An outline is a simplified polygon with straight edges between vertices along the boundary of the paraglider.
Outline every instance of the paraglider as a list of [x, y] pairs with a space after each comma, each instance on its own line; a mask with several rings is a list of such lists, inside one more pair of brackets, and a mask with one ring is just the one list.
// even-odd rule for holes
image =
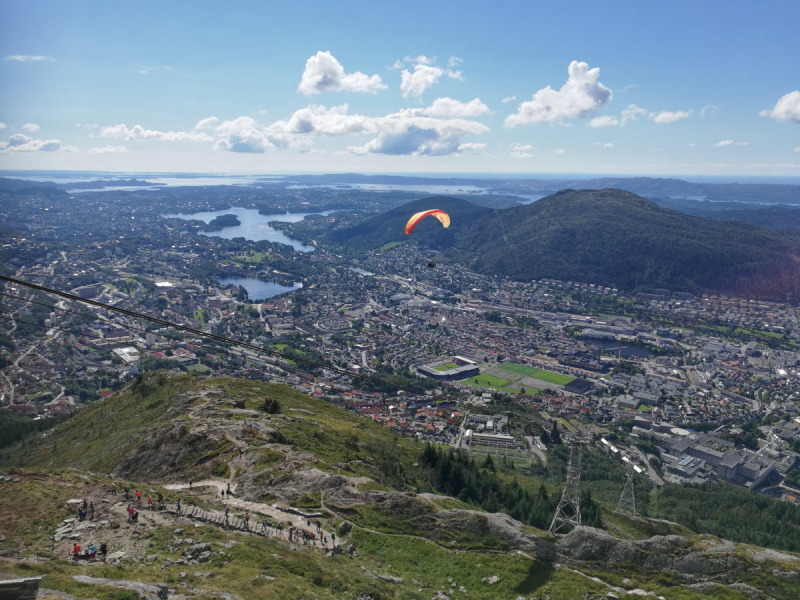
[[405, 233], [410, 234], [421, 220], [428, 216], [433, 216], [440, 221], [445, 228], [449, 227], [450, 223], [450, 218], [448, 214], [441, 210], [437, 209], [430, 210], [424, 211], [415, 214], [410, 218], [405, 227]]
[[431, 268], [435, 268], [436, 265], [435, 264], [432, 260], [428, 260], [428, 267]]

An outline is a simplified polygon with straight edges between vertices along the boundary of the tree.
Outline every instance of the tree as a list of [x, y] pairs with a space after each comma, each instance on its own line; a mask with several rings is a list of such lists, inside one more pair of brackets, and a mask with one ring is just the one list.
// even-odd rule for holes
[[281, 414], [281, 409], [280, 405], [276, 399], [267, 397], [262, 405], [262, 409], [265, 413], [270, 414]]
[[553, 444], [560, 444], [560, 434], [557, 421], [553, 419], [553, 426], [550, 435], [551, 440]]
[[486, 458], [482, 466], [486, 469], [488, 470], [495, 471], [495, 466], [491, 454], [487, 454]]
[[346, 452], [346, 461], [350, 461], [350, 452], [357, 453], [359, 449], [359, 441], [357, 435], [349, 435], [345, 440], [344, 445]]

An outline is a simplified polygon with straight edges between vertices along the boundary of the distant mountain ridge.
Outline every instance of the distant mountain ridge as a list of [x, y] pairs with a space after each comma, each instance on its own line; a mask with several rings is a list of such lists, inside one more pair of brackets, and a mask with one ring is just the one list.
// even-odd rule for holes
[[[797, 238], [743, 222], [710, 220], [666, 209], [631, 192], [615, 189], [597, 190], [565, 190], [528, 205], [502, 210], [481, 209], [466, 201], [447, 197], [426, 197], [368, 219], [359, 225], [327, 234], [321, 243], [353, 252], [379, 248], [389, 243], [406, 241], [443, 252], [450, 260], [466, 263], [477, 272], [526, 280], [544, 277], [589, 282], [631, 290], [658, 287], [695, 291], [714, 290], [777, 297], [796, 293], [800, 279]], [[405, 236], [402, 228], [410, 214], [430, 208], [440, 208], [450, 213], [453, 225], [447, 230], [432, 219], [421, 223], [411, 236]]]
[[764, 183], [696, 183], [674, 178], [634, 177], [607, 177], [588, 179], [573, 178], [555, 179], [527, 179], [473, 178], [464, 177], [446, 178], [394, 175], [370, 175], [347, 173], [341, 174], [307, 175], [292, 176], [285, 179], [311, 185], [335, 184], [416, 185], [473, 186], [486, 188], [496, 192], [519, 194], [548, 194], [565, 189], [621, 189], [645, 196], [657, 196], [699, 198], [714, 201], [778, 204], [800, 204], [800, 185]]

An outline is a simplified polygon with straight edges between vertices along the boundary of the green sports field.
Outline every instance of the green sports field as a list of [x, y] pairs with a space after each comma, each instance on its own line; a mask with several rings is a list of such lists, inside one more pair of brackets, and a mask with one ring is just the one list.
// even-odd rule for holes
[[512, 372], [525, 375], [525, 376], [560, 385], [565, 385], [573, 380], [574, 378], [544, 370], [536, 369], [526, 366], [513, 363], [506, 363], [498, 366], [500, 368]]
[[454, 363], [449, 363], [447, 364], [441, 365], [433, 368], [436, 370], [439, 371], [444, 371], [456, 368], [459, 366]]
[[481, 374], [460, 382], [466, 385], [474, 385], [492, 388], [514, 394], [519, 394], [520, 391], [506, 386], [510, 383], [510, 381], [502, 378], [486, 374]]

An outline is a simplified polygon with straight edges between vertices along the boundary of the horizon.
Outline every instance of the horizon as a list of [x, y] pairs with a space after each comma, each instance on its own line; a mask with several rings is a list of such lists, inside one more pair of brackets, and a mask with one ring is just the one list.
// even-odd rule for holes
[[678, 180], [700, 184], [751, 184], [774, 185], [800, 185], [800, 176], [784, 175], [737, 175], [677, 174], [673, 175], [653, 174], [585, 173], [510, 173], [496, 172], [490, 173], [470, 172], [466, 174], [462, 172], [367, 172], [345, 171], [241, 172], [169, 171], [143, 171], [44, 169], [0, 169], [0, 177], [25, 179], [26, 176], [41, 179], [49, 177], [59, 179], [58, 174], [82, 175], [87, 179], [98, 177], [120, 178], [125, 177], [166, 177], [170, 176], [191, 179], [206, 177], [223, 178], [272, 177], [277, 179], [295, 176], [336, 176], [355, 175], [365, 177], [398, 177], [438, 179], [491, 180], [535, 180], [548, 181], [610, 179], [663, 179]]

